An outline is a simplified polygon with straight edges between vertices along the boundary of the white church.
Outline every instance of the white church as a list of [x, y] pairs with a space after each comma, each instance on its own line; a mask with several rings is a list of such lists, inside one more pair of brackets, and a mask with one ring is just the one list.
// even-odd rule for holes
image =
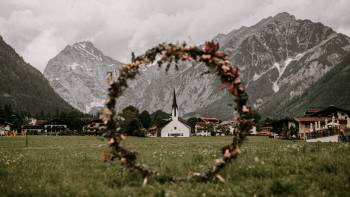
[[178, 107], [176, 102], [176, 98], [175, 91], [174, 89], [173, 101], [172, 108], [172, 120], [164, 126], [161, 130], [161, 137], [189, 137], [190, 135], [190, 127], [181, 121], [179, 119]]

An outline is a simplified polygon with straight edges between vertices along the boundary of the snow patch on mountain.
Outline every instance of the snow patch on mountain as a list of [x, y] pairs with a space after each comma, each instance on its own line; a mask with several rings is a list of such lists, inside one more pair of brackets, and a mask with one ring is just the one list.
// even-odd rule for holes
[[87, 47], [87, 43], [85, 42], [79, 42], [81, 43], [77, 43], [73, 45], [73, 47], [81, 51], [86, 54], [86, 55], [96, 59], [96, 60], [101, 61], [102, 61], [102, 57], [101, 57], [98, 55], [94, 53], [94, 50]]
[[287, 67], [289, 66], [291, 62], [296, 61], [298, 61], [303, 57], [304, 53], [300, 53], [295, 56], [296, 57], [290, 58], [292, 57], [287, 58], [283, 63], [284, 64], [275, 63], [274, 66], [278, 71], [279, 76], [278, 76], [277, 80], [273, 82], [273, 84], [272, 88], [275, 93], [279, 91], [280, 88], [278, 84], [281, 78], [285, 72]]
[[73, 70], [76, 70], [78, 66], [79, 67], [81, 66], [75, 62], [72, 64], [68, 64], [67, 67]]

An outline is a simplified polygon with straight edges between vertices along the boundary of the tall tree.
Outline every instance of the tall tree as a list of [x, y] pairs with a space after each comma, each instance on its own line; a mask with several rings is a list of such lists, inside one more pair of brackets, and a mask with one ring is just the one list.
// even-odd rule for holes
[[5, 115], [4, 109], [3, 109], [1, 105], [0, 106], [0, 117], [4, 117]]
[[138, 119], [139, 114], [139, 110], [135, 107], [131, 105], [129, 106], [128, 106], [121, 111], [123, 112], [119, 114], [124, 120], [120, 123], [122, 131], [126, 131], [127, 129], [128, 124], [133, 120], [136, 119]]
[[4, 114], [7, 119], [9, 119], [13, 113], [11, 104], [7, 105], [5, 105], [4, 110]]
[[158, 126], [162, 125], [166, 122], [167, 122], [170, 117], [170, 114], [168, 114], [160, 110], [157, 110], [157, 111], [151, 114], [152, 125]]
[[142, 112], [139, 116], [139, 120], [141, 121], [143, 128], [147, 129], [150, 128], [151, 124], [151, 118], [149, 112], [145, 110], [145, 111]]
[[127, 135], [136, 135], [139, 130], [142, 129], [142, 124], [139, 119], [135, 118], [136, 119], [132, 119], [127, 125], [126, 130]]
[[187, 119], [186, 123], [191, 127], [191, 133], [194, 133], [195, 131], [195, 126], [197, 123], [198, 119], [196, 117], [192, 117], [188, 119]]
[[255, 110], [251, 110], [251, 111], [248, 116], [249, 118], [253, 119], [254, 122], [259, 123], [261, 119], [261, 115], [256, 111]]

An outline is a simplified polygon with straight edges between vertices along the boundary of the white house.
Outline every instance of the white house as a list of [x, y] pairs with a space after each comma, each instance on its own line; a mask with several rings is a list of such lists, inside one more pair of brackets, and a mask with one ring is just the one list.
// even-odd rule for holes
[[175, 89], [174, 91], [173, 101], [172, 108], [172, 120], [161, 129], [161, 137], [189, 137], [190, 135], [190, 127], [181, 121], [179, 119], [178, 107], [176, 102]]

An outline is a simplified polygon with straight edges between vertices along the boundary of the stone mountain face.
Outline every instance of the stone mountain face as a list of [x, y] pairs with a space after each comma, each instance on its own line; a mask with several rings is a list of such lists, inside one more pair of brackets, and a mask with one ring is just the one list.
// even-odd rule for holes
[[49, 80], [50, 84], [61, 97], [73, 106], [81, 111], [88, 113], [99, 107], [103, 106], [107, 87], [106, 82], [106, 78], [107, 72], [113, 72], [121, 66], [121, 63], [109, 57], [105, 56], [102, 52], [95, 48], [91, 42], [80, 42], [65, 47], [58, 55], [49, 61], [44, 71], [45, 77]]
[[[293, 16], [287, 13], [281, 13], [275, 16], [267, 18], [250, 27], [243, 27], [226, 34], [220, 34], [214, 38], [220, 43], [221, 49], [228, 54], [232, 63], [240, 68], [250, 97], [250, 104], [264, 116], [279, 117], [293, 115], [302, 111], [291, 107], [290, 103], [305, 94], [311, 86], [316, 83], [343, 61], [344, 58], [350, 54], [350, 40], [347, 36], [335, 32], [330, 28], [319, 23], [315, 23], [309, 20], [298, 20]], [[200, 76], [206, 69], [202, 63], [192, 66], [186, 66], [178, 71], [167, 75], [155, 67], [143, 71], [140, 77], [131, 83], [133, 88], [126, 93], [119, 101], [118, 105], [122, 107], [128, 104], [132, 104], [142, 109], [153, 111], [157, 109], [162, 109], [170, 112], [171, 94], [173, 88], [177, 89], [180, 113], [187, 117], [201, 115], [218, 117], [224, 119], [232, 117], [232, 109], [233, 98], [225, 91], [221, 91], [219, 81], [215, 75]], [[298, 106], [306, 110], [308, 105]]]
[[179, 69], [177, 72], [173, 67], [167, 72], [165, 72], [165, 66], [160, 68], [156, 65], [152, 65], [141, 68], [140, 73], [141, 73], [136, 79], [129, 81], [129, 87], [120, 99], [118, 99], [117, 104], [118, 109], [121, 110], [128, 105], [133, 105], [142, 110], [147, 110], [153, 112], [159, 109], [169, 113], [171, 112], [171, 108], [173, 95], [173, 89], [175, 89], [178, 103], [180, 116], [194, 111], [198, 109], [207, 107], [210, 104], [221, 98], [227, 93], [219, 89], [219, 80], [213, 75], [207, 75], [201, 76], [202, 73], [206, 71], [206, 66], [202, 64], [191, 65], [190, 63], [185, 63], [179, 65]]
[[233, 31], [225, 36], [221, 36], [220, 41], [222, 50], [229, 54], [231, 61], [236, 65], [241, 68], [243, 75], [243, 81], [245, 82], [252, 106], [259, 111], [265, 116], [280, 117], [288, 115], [294, 115], [294, 110], [284, 110], [292, 100], [303, 95], [311, 85], [317, 82], [350, 54], [350, 41], [349, 37], [335, 32], [330, 28], [325, 26], [320, 23], [315, 23], [308, 20], [296, 20], [295, 17], [286, 13], [282, 13], [275, 16], [264, 19], [255, 25], [250, 27], [243, 27], [238, 30]]
[[[232, 63], [240, 68], [242, 72], [242, 77], [250, 97], [250, 104], [264, 116], [281, 117], [298, 113], [305, 109], [312, 101], [310, 97], [303, 97], [312, 88], [316, 88], [319, 81], [327, 81], [324, 77], [338, 65], [350, 54], [350, 40], [347, 36], [337, 33], [330, 28], [320, 23], [315, 23], [309, 20], [298, 20], [293, 16], [287, 13], [281, 13], [273, 17], [266, 18], [251, 27], [243, 27], [226, 34], [220, 34], [214, 38], [220, 43], [221, 49], [228, 54]], [[233, 98], [226, 91], [221, 89], [218, 77], [212, 74], [201, 76], [207, 69], [204, 64], [197, 64], [183, 63], [178, 71], [171, 68], [166, 74], [164, 67], [159, 68], [156, 64], [146, 66], [140, 69], [140, 76], [129, 82], [129, 87], [117, 102], [117, 109], [121, 110], [128, 105], [133, 105], [142, 110], [153, 112], [160, 109], [166, 112], [171, 112], [172, 92], [175, 87], [179, 108], [180, 116], [188, 117], [193, 116], [212, 116], [224, 119], [232, 118]], [[100, 87], [104, 87], [106, 67], [111, 64], [119, 65], [110, 59], [105, 63], [99, 63], [99, 59], [84, 50], [81, 42], [65, 49], [56, 57], [49, 62], [45, 74], [56, 91], [71, 104], [84, 111], [88, 111], [91, 107], [101, 102], [105, 93]], [[297, 100], [304, 105], [292, 105]], [[306, 103], [305, 99], [310, 99]]]
[[59, 96], [55, 92], [49, 84], [49, 83], [41, 73], [23, 60], [12, 47], [5, 43], [5, 42], [0, 35], [0, 106], [7, 105], [11, 105], [12, 109], [17, 112], [29, 112], [33, 115], [41, 112], [53, 114], [57, 113], [57, 111], [66, 112], [75, 111], [73, 107], [66, 102]]

